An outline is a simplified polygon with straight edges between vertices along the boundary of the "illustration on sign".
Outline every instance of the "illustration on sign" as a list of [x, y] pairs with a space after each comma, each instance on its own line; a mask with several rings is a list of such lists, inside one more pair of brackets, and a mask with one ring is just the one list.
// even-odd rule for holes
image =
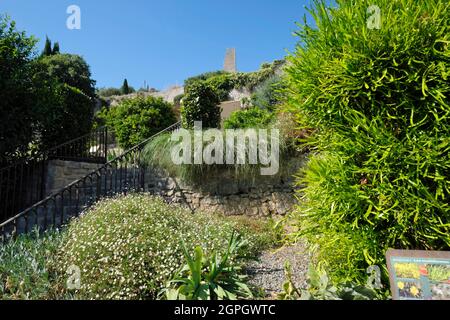
[[395, 250], [390, 250], [387, 254], [387, 259], [391, 285], [392, 294], [394, 300], [450, 300], [450, 252], [413, 251]]

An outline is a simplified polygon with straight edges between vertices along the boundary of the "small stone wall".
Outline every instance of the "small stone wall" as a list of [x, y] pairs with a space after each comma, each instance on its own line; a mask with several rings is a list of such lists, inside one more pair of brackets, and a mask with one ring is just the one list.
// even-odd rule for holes
[[148, 192], [154, 195], [160, 196], [170, 203], [177, 203], [186, 206], [193, 211], [197, 210], [212, 213], [220, 213], [228, 215], [268, 216], [273, 215], [285, 215], [291, 211], [296, 202], [295, 194], [297, 190], [293, 176], [304, 163], [304, 159], [297, 159], [290, 164], [290, 168], [285, 175], [274, 178], [272, 177], [259, 177], [258, 180], [250, 182], [242, 181], [237, 181], [234, 177], [220, 176], [213, 177], [209, 176], [201, 185], [192, 186], [170, 177], [163, 171], [155, 169], [148, 170], [146, 177]]
[[100, 164], [88, 163], [76, 162], [57, 160], [53, 160], [48, 162], [47, 168], [46, 183], [46, 194], [50, 195], [56, 192], [74, 182], [88, 175], [99, 168], [101, 166]]

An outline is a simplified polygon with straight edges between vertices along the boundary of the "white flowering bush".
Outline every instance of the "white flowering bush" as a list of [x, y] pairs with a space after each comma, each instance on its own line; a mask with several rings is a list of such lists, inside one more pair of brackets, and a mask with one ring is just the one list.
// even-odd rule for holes
[[[104, 201], [99, 203], [80, 218], [73, 221], [67, 229], [66, 241], [61, 248], [58, 257], [60, 270], [66, 270], [71, 266], [77, 266], [81, 272], [81, 288], [76, 292], [78, 298], [93, 299], [154, 299], [167, 281], [177, 272], [184, 262], [181, 240], [188, 244], [188, 250], [200, 246], [208, 253], [226, 250], [230, 236], [235, 228], [239, 229], [238, 224], [228, 219], [198, 213], [194, 214], [182, 208], [165, 204], [161, 199], [145, 195], [130, 195]], [[250, 229], [245, 228], [244, 238], [249, 244], [244, 255], [259, 248], [258, 235], [251, 233]]]

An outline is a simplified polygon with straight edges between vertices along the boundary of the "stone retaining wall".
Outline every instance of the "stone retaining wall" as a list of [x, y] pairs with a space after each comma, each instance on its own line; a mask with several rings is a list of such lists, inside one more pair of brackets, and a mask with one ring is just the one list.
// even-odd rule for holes
[[76, 162], [57, 160], [53, 160], [48, 162], [47, 168], [46, 183], [46, 194], [50, 195], [56, 192], [74, 182], [88, 175], [99, 168], [101, 165], [99, 164]]
[[[222, 213], [226, 215], [244, 215], [257, 216], [284, 215], [290, 211], [296, 202], [295, 196], [297, 189], [294, 176], [305, 161], [305, 157], [291, 160], [285, 169], [282, 175], [275, 177], [258, 177], [253, 181], [238, 180], [234, 175], [219, 173], [215, 176], [210, 175], [200, 184], [190, 185], [177, 178], [170, 177], [166, 172], [160, 169], [150, 168], [146, 170], [145, 181], [145, 192], [162, 197], [168, 202], [180, 204], [189, 208], [193, 211], [197, 210], [214, 213]], [[67, 186], [77, 180], [84, 177], [99, 168], [100, 164], [82, 163], [56, 160], [49, 162], [47, 170], [46, 185], [46, 193], [49, 195]], [[123, 174], [123, 180], [128, 175]]]
[[170, 177], [162, 170], [153, 169], [148, 171], [146, 177], [146, 187], [149, 193], [163, 197], [170, 203], [178, 203], [188, 207], [193, 211], [197, 210], [214, 213], [221, 213], [227, 215], [240, 215], [259, 216], [284, 215], [291, 211], [296, 202], [295, 196], [297, 189], [293, 176], [304, 163], [304, 159], [297, 159], [291, 162], [288, 171], [282, 176], [274, 178], [272, 177], [259, 177], [257, 181], [237, 181], [234, 177], [220, 176], [213, 177], [209, 176], [201, 185], [192, 186]]

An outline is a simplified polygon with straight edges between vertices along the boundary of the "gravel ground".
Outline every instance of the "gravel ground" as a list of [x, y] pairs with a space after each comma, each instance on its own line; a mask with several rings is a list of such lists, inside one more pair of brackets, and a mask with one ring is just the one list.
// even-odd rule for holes
[[307, 251], [304, 243], [298, 243], [291, 246], [286, 246], [280, 249], [263, 253], [259, 258], [259, 261], [252, 262], [247, 265], [247, 273], [249, 277], [249, 284], [256, 287], [264, 289], [268, 299], [269, 298], [275, 299], [278, 293], [282, 292], [282, 287], [286, 280], [285, 277], [284, 266], [286, 261], [289, 261], [291, 265], [294, 282], [298, 288], [307, 288], [307, 276], [310, 260], [310, 256]]

